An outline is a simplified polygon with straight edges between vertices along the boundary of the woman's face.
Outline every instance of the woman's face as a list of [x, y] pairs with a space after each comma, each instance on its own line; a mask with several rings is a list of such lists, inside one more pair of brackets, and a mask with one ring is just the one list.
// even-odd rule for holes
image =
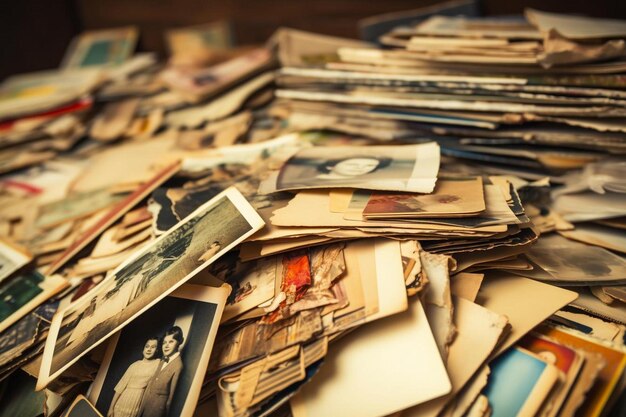
[[157, 351], [158, 345], [156, 340], [152, 339], [147, 341], [143, 349], [143, 357], [146, 359], [151, 359], [155, 356]]
[[162, 346], [163, 354], [168, 357], [178, 351], [178, 341], [174, 339], [173, 335], [168, 335], [164, 338]]
[[369, 173], [373, 171], [378, 167], [379, 163], [378, 159], [372, 158], [350, 158], [341, 161], [336, 164], [331, 170], [335, 174], [346, 176], [354, 176], [363, 175]]

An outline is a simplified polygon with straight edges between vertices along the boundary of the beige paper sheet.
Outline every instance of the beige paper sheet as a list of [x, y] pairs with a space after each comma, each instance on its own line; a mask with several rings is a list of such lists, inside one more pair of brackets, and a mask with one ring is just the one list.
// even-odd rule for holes
[[483, 282], [477, 298], [477, 303], [490, 310], [508, 317], [512, 328], [498, 348], [496, 352], [498, 354], [504, 351], [532, 329], [557, 311], [577, 298], [577, 294], [571, 291], [525, 278], [504, 273], [502, 274], [488, 274]]
[[[326, 417], [335, 415], [348, 416], [373, 417], [387, 415], [446, 394], [450, 391], [451, 385], [421, 304], [418, 300], [413, 300], [407, 311], [366, 325], [334, 343], [330, 348], [324, 365], [319, 372], [291, 401], [293, 417]], [[419, 375], [429, 375], [420, 379]]]
[[456, 297], [454, 301], [455, 307], [454, 320], [457, 330], [457, 335], [451, 346], [446, 366], [452, 385], [452, 392], [445, 396], [428, 402], [402, 412], [402, 417], [436, 417], [456, 393], [460, 391], [472, 376], [487, 359], [495, 347], [502, 334], [507, 323], [506, 317], [488, 310], [467, 300]]

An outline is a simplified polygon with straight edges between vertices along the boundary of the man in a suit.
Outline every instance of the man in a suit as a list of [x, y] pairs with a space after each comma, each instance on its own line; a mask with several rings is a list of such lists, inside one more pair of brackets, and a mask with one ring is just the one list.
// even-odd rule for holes
[[177, 384], [183, 365], [179, 350], [184, 340], [182, 329], [177, 326], [172, 326], [165, 334], [162, 344], [163, 357], [153, 377], [148, 384], [144, 393], [140, 410], [139, 416], [144, 417], [165, 417], [169, 415], [170, 408]]

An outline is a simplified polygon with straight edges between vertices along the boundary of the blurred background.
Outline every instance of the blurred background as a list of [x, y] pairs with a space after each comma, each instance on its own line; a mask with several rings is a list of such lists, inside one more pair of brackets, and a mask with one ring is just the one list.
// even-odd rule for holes
[[[373, 1], [351, 0], [109, 0], [15, 0], [1, 2], [0, 9], [0, 39], [4, 40], [0, 53], [0, 80], [13, 74], [57, 67], [72, 37], [86, 30], [136, 25], [141, 32], [137, 51], [154, 51], [164, 57], [167, 53], [163, 34], [167, 29], [224, 20], [229, 25], [234, 46], [262, 44], [279, 27], [284, 26], [337, 36], [358, 37], [357, 21], [374, 15], [429, 6], [442, 0], [395, 0]], [[599, 17], [626, 18], [626, 0], [532, 0], [483, 0], [478, 3], [479, 14], [488, 15], [520, 14], [525, 7], [533, 7], [544, 11], [576, 13]]]

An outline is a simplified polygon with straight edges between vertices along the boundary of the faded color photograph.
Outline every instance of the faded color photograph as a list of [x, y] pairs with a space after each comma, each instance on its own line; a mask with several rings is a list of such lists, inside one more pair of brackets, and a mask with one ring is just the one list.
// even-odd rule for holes
[[485, 210], [485, 204], [483, 196], [483, 185], [481, 179], [479, 177], [457, 180], [439, 180], [432, 194], [398, 193], [372, 193], [362, 213], [367, 217], [465, 217], [474, 215]]

